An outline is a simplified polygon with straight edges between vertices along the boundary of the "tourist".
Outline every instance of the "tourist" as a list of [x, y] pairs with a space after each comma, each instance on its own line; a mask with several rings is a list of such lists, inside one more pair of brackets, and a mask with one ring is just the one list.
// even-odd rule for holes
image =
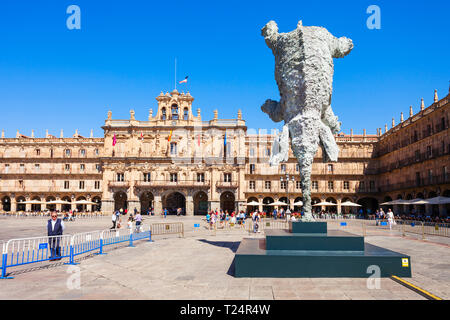
[[141, 228], [142, 221], [142, 217], [139, 211], [137, 211], [137, 213], [135, 217], [136, 224], [136, 228], [137, 232], [140, 232]]
[[396, 223], [394, 219], [394, 215], [392, 211], [390, 210], [392, 209], [388, 209], [387, 216], [388, 221], [390, 230], [392, 230], [392, 225], [395, 225]]
[[131, 230], [132, 228], [132, 226], [133, 218], [130, 216], [127, 223], [128, 224], [127, 228]]
[[274, 207], [273, 214], [273, 216], [276, 221], [277, 218], [277, 211]]
[[113, 226], [109, 229], [114, 229], [116, 228], [117, 216], [117, 211], [113, 213], [112, 216], [112, 220]]
[[164, 213], [164, 218], [166, 218], [168, 213], [168, 212], [167, 208], [164, 208], [163, 215]]
[[375, 214], [376, 222], [376, 226], [380, 225], [379, 224], [380, 212], [379, 210], [376, 210]]
[[61, 255], [60, 240], [61, 238], [57, 236], [62, 236], [65, 228], [64, 223], [58, 216], [56, 212], [51, 212], [51, 218], [48, 222], [47, 227], [47, 231], [49, 239], [49, 244], [51, 252], [50, 261], [61, 260]]

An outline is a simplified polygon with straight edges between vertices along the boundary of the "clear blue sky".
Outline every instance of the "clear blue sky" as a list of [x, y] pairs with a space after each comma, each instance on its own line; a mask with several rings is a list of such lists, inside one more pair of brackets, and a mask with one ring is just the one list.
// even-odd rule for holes
[[[450, 29], [448, 23], [449, 1], [248, 1], [143, 1], [133, 0], [97, 1], [93, 0], [49, 1], [2, 0], [0, 4], [0, 127], [5, 129], [6, 137], [14, 137], [17, 129], [28, 136], [34, 128], [36, 136], [44, 136], [46, 128], [57, 137], [62, 128], [67, 137], [79, 129], [80, 134], [88, 136], [92, 127], [95, 137], [103, 136], [102, 126], [110, 108], [115, 119], [129, 119], [129, 109], [134, 108], [137, 120], [147, 120], [149, 107], [156, 111], [156, 96], [162, 91], [171, 91], [174, 86], [174, 57], [178, 60], [178, 81], [189, 75], [188, 89], [194, 97], [194, 110], [200, 106], [204, 121], [213, 118], [213, 109], [219, 109], [219, 118], [236, 118], [238, 109], [242, 109], [249, 128], [279, 128], [259, 108], [267, 98], [278, 99], [279, 95], [274, 76], [274, 59], [259, 31], [271, 18], [276, 21], [281, 32], [290, 32], [301, 18], [305, 25], [323, 26], [336, 36], [346, 36], [354, 40], [355, 48], [346, 58], [335, 60], [333, 109], [343, 123], [342, 128], [346, 134], [353, 128], [355, 133], [361, 133], [364, 128], [371, 134], [395, 117], [397, 123], [403, 110], [406, 119], [411, 105], [416, 113], [419, 109], [420, 97], [424, 97], [426, 106], [432, 103], [435, 88], [441, 97], [448, 94], [450, 75]], [[66, 26], [66, 9], [71, 3], [81, 7], [81, 30], [68, 30]], [[366, 26], [367, 6], [377, 4], [381, 10], [381, 30], [369, 30]]]

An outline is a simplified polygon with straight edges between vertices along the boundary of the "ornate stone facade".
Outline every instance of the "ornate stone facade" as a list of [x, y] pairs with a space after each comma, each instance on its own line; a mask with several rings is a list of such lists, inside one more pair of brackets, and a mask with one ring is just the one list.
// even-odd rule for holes
[[[144, 211], [153, 206], [158, 214], [166, 206], [173, 214], [178, 207], [183, 208], [187, 215], [205, 214], [208, 209], [245, 210], [245, 203], [254, 200], [260, 203], [259, 209], [273, 209], [265, 204], [278, 200], [293, 203], [302, 198], [297, 160], [290, 150], [288, 161], [272, 168], [268, 163], [275, 133], [260, 132], [247, 128], [240, 111], [235, 119], [220, 119], [216, 110], [212, 120], [202, 121], [200, 108], [193, 112], [192, 105], [194, 99], [191, 95], [173, 91], [157, 96], [158, 110], [154, 116], [151, 109], [147, 121], [136, 120], [134, 111], [130, 110], [130, 119], [116, 121], [110, 111], [105, 122], [103, 138], [85, 138], [76, 133], [71, 138], [57, 137], [47, 134], [45, 138], [28, 137], [18, 133], [15, 138], [0, 137], [0, 210], [10, 211], [43, 209], [44, 205], [19, 203], [28, 200], [50, 201], [61, 200], [73, 203], [69, 205], [50, 205], [49, 209], [66, 210], [75, 209], [74, 201], [86, 199], [100, 205], [79, 206], [79, 210], [94, 210], [100, 208], [106, 214], [120, 208]], [[363, 204], [364, 210], [377, 208], [378, 204], [391, 198], [430, 197], [434, 195], [449, 195], [448, 167], [449, 163], [449, 105], [448, 96], [419, 112], [383, 134], [379, 128], [377, 135], [335, 135], [340, 150], [339, 161], [335, 163], [322, 163], [322, 149], [315, 154], [311, 177], [313, 203], [326, 200], [337, 204], [332, 210], [340, 212], [350, 210], [339, 206], [341, 202], [349, 200]], [[431, 207], [414, 209], [445, 213], [446, 207]], [[417, 171], [421, 180], [416, 180]], [[405, 207], [396, 210], [411, 210]], [[416, 150], [419, 154], [416, 162]], [[285, 181], [289, 173], [289, 182]]]

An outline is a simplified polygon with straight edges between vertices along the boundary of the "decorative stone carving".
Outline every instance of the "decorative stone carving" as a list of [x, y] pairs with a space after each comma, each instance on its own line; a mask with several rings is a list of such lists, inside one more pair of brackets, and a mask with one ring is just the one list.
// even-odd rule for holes
[[262, 28], [262, 33], [268, 46], [272, 51], [275, 57], [275, 77], [280, 93], [281, 101], [267, 100], [261, 108], [263, 112], [267, 113], [273, 121], [278, 122], [284, 120], [286, 127], [277, 138], [279, 147], [284, 148], [272, 153], [270, 164], [276, 165], [285, 158], [284, 154], [289, 154], [286, 148], [289, 144], [285, 131], [289, 130], [294, 154], [298, 160], [301, 174], [301, 186], [303, 197], [305, 216], [304, 220], [309, 221], [313, 220], [311, 212], [311, 174], [313, 159], [320, 144], [324, 150], [324, 161], [337, 161], [339, 149], [332, 134], [340, 132], [340, 125], [330, 106], [332, 92], [333, 68], [333, 58], [345, 57], [353, 48], [352, 40], [344, 37], [336, 38], [324, 28], [313, 26], [309, 27], [303, 26], [301, 20], [298, 24], [296, 29], [288, 33], [278, 33], [278, 26], [274, 21], [270, 21]]

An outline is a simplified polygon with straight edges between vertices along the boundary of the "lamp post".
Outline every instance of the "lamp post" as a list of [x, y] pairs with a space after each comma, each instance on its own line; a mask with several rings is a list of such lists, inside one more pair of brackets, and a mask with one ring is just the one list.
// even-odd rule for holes
[[[286, 178], [286, 182], [287, 198], [287, 208], [290, 212], [290, 208], [289, 191], [289, 179], [290, 177], [288, 173], [287, 172], [285, 176]], [[283, 177], [280, 177], [280, 181], [282, 182], [284, 181]], [[293, 183], [295, 180], [294, 176], [291, 177]]]

